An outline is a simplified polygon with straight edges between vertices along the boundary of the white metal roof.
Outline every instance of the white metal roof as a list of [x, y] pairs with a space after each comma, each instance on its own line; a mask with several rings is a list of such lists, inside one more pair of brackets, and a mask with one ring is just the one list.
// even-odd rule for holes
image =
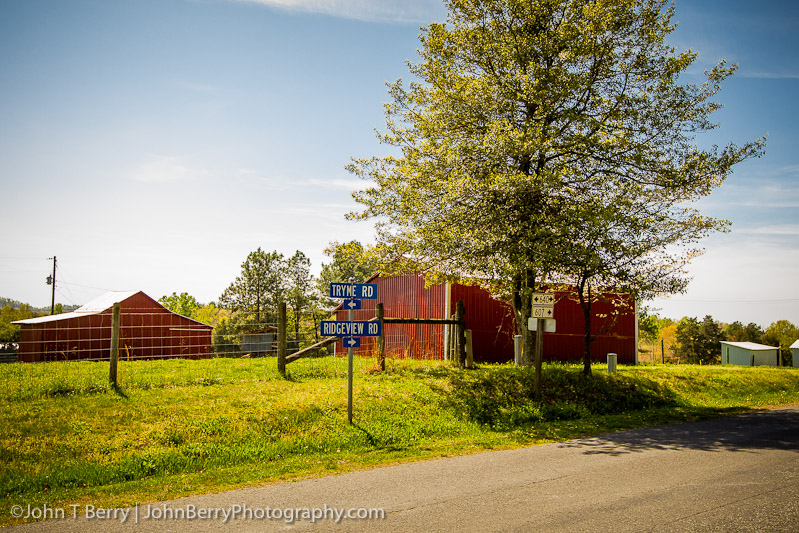
[[15, 324], [37, 324], [63, 320], [101, 313], [112, 307], [116, 303], [122, 302], [140, 291], [112, 291], [106, 293], [91, 301], [72, 312], [26, 319], [13, 322]]
[[115, 304], [123, 301], [139, 292], [140, 291], [112, 291], [104, 294], [85, 304], [76, 310], [75, 313], [82, 313], [95, 314], [100, 313], [110, 308]]
[[790, 349], [799, 349], [799, 340], [796, 340], [790, 347]]
[[776, 350], [780, 348], [771, 346], [750, 342], [740, 342], [722, 341], [720, 343], [741, 348], [752, 351]]

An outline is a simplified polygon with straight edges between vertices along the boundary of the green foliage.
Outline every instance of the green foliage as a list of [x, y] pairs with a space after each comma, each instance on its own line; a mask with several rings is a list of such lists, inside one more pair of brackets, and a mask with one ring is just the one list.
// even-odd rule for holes
[[753, 322], [745, 326], [741, 322], [737, 321], [724, 328], [723, 333], [724, 340], [735, 342], [751, 342], [763, 344], [763, 339], [764, 333], [761, 327]]
[[19, 342], [19, 336], [20, 326], [12, 324], [12, 322], [36, 317], [38, 314], [34, 312], [30, 305], [15, 302], [16, 306], [6, 305], [0, 309], [0, 351], [14, 351], [10, 344]]
[[385, 269], [413, 268], [429, 275], [431, 281], [461, 276], [507, 299], [513, 307], [527, 357], [533, 353], [533, 335], [527, 330], [531, 292], [552, 281], [627, 289], [643, 295], [683, 290], [682, 266], [699, 251], [692, 247], [699, 238], [726, 225], [689, 207], [721, 184], [736, 163], [762, 153], [764, 141], [702, 151], [694, 135], [715, 128], [709, 116], [721, 106], [711, 100], [735, 69], [722, 63], [709, 70], [704, 84], [680, 84], [681, 75], [698, 59], [693, 51], [677, 53], [666, 42], [674, 9], [664, 0], [493, 0], [448, 0], [448, 22], [431, 24], [422, 30], [419, 62], [409, 65], [414, 81], [406, 85], [401, 80], [391, 85], [382, 142], [398, 149], [394, 155], [355, 160], [348, 169], [372, 184], [354, 195], [364, 210], [351, 217], [378, 219], [378, 247]]
[[180, 315], [190, 318], [195, 318], [195, 315], [201, 306], [194, 297], [185, 292], [180, 293], [179, 295], [174, 291], [171, 296], [163, 296], [157, 301], [171, 311]]
[[787, 320], [780, 320], [773, 323], [768, 327], [763, 335], [763, 339], [764, 343], [774, 346], [780, 346], [783, 359], [786, 365], [792, 365], [792, 354], [789, 346], [794, 342], [799, 339], [799, 327]]
[[676, 404], [676, 396], [667, 389], [650, 380], [631, 379], [623, 376], [610, 376], [606, 374], [583, 374], [567, 368], [551, 367], [543, 375], [544, 395], [540, 403], [534, 400], [534, 380], [528, 369], [502, 367], [475, 374], [466, 373], [451, 375], [452, 390], [450, 400], [455, 409], [478, 423], [498, 427], [511, 427], [524, 423], [585, 418], [591, 415], [608, 415]]
[[799, 371], [794, 369], [701, 367], [689, 365], [621, 367], [617, 376], [596, 371], [592, 376], [581, 376], [578, 366], [546, 365], [543, 375], [548, 385], [542, 402], [531, 401], [531, 370], [498, 364], [464, 372], [441, 363], [409, 360], [389, 361], [386, 373], [370, 373], [371, 359], [355, 357], [355, 426], [346, 424], [346, 359], [330, 357], [292, 362], [289, 381], [278, 374], [274, 359], [229, 359], [140, 361], [120, 362], [120, 391], [108, 386], [107, 364], [83, 361], [4, 365], [0, 380], [0, 494], [0, 525], [9, 524], [9, 508], [19, 504], [62, 506], [88, 499], [100, 507], [119, 507], [285, 479], [302, 478], [396, 462], [563, 440], [581, 435], [711, 416], [745, 408], [799, 402]]
[[220, 306], [233, 311], [238, 322], [263, 327], [264, 323], [277, 323], [277, 303], [283, 298], [286, 287], [286, 267], [283, 255], [278, 252], [265, 253], [260, 247], [255, 251], [250, 253], [241, 266], [241, 273], [234, 281], [222, 294], [219, 299]]
[[685, 317], [678, 323], [676, 331], [676, 339], [677, 343], [675, 349], [676, 355], [680, 357], [682, 362], [697, 364], [715, 364], [720, 362], [722, 333], [720, 325], [710, 316], [706, 316], [701, 323], [694, 318]]

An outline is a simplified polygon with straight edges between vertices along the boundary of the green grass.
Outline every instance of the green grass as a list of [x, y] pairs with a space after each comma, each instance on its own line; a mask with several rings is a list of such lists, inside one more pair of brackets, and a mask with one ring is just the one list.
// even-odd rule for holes
[[276, 481], [316, 476], [379, 465], [541, 443], [640, 426], [698, 419], [760, 407], [799, 402], [799, 369], [678, 366], [623, 367], [612, 377], [598, 364], [590, 378], [581, 375], [579, 366], [549, 365], [544, 368], [544, 401], [532, 401], [532, 371], [505, 365], [487, 365], [475, 370], [459, 370], [436, 362], [390, 361], [386, 373], [372, 373], [370, 360], [355, 358], [355, 425], [347, 424], [346, 359], [328, 357], [291, 363], [287, 380], [277, 375], [275, 359], [217, 359], [196, 361], [120, 362], [118, 390], [108, 386], [108, 363], [70, 362], [2, 365], [0, 380], [0, 526], [14, 523], [9, 510], [15, 505], [63, 507], [87, 503], [110, 508]]

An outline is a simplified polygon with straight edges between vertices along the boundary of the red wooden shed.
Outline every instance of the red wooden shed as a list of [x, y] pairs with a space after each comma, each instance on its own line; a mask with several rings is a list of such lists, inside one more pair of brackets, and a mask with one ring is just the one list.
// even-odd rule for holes
[[188, 358], [194, 359], [212, 357], [211, 340], [213, 327], [170, 311], [144, 293], [139, 292], [108, 292], [73, 312], [18, 321], [13, 323], [21, 325], [18, 360], [28, 362], [65, 360], [102, 359], [109, 357], [110, 348], [113, 304], [120, 303], [120, 328], [119, 359]]
[[[477, 286], [445, 284], [424, 288], [424, 277], [417, 275], [383, 277], [376, 275], [367, 282], [377, 284], [377, 300], [362, 300], [363, 309], [354, 311], [354, 320], [369, 320], [375, 316], [374, 303], [383, 302], [384, 316], [396, 318], [444, 318], [455, 313], [455, 305], [458, 300], [464, 301], [466, 328], [471, 329], [474, 357], [476, 362], [508, 362], [514, 359], [513, 337], [517, 334], [516, 320], [510, 305], [494, 298], [485, 290]], [[617, 353], [618, 363], [633, 364], [637, 362], [636, 318], [634, 300], [628, 295], [606, 294], [606, 301], [597, 301], [592, 306], [592, 334], [598, 335], [592, 346], [592, 360], [605, 361], [607, 353]], [[576, 298], [565, 291], [557, 291], [554, 309], [556, 332], [543, 334], [543, 359], [551, 361], [582, 361], [584, 350], [584, 323], [582, 310]], [[439, 325], [385, 324], [385, 353], [396, 358], [444, 359], [445, 327]], [[375, 338], [363, 337], [356, 353], [366, 356], [375, 352]], [[346, 320], [348, 312], [340, 308], [336, 312], [336, 320]], [[339, 353], [344, 349], [340, 340], [336, 345]]]

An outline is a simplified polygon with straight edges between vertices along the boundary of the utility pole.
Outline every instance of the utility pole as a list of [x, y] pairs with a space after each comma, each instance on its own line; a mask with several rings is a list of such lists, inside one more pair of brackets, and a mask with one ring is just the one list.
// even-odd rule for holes
[[56, 264], [57, 260], [55, 255], [52, 259], [53, 261], [53, 271], [52, 276], [48, 276], [47, 281], [46, 279], [48, 285], [52, 285], [51, 314], [52, 316], [54, 313], [55, 298], [56, 278]]

